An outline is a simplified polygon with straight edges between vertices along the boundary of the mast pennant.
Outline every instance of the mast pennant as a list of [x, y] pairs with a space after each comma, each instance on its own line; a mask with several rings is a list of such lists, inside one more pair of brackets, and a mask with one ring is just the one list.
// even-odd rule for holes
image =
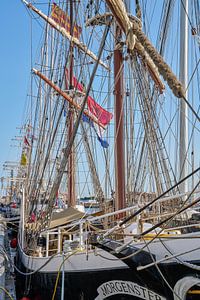
[[[64, 28], [69, 34], [70, 32], [70, 17], [55, 3], [53, 3], [52, 7], [51, 18], [60, 26]], [[79, 39], [80, 35], [82, 31], [82, 28], [76, 24], [73, 27], [73, 36], [78, 39]]]

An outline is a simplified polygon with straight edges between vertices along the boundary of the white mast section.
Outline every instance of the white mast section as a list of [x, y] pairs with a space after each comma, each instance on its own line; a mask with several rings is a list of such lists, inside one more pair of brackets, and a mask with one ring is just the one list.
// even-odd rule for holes
[[[186, 89], [188, 80], [188, 20], [187, 16], [188, 12], [188, 0], [181, 0], [180, 3], [180, 60], [180, 75], [179, 73], [180, 80], [184, 88]], [[180, 101], [180, 129], [179, 134], [180, 132], [179, 143], [179, 180], [187, 176], [188, 172], [188, 157], [187, 153], [188, 149], [188, 107], [185, 101]], [[182, 193], [187, 192], [188, 189], [186, 180], [180, 186], [180, 190]], [[187, 98], [187, 90], [185, 93], [186, 100]]]

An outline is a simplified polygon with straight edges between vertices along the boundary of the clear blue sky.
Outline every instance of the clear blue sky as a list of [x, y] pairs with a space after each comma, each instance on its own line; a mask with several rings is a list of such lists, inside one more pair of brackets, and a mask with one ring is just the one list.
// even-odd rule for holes
[[0, 96], [0, 161], [0, 178], [2, 175], [2, 165], [5, 160], [13, 160], [19, 149], [9, 146], [12, 145], [16, 145], [16, 142], [10, 140], [15, 137], [14, 136], [18, 134], [16, 127], [20, 126], [22, 121], [22, 117], [29, 79], [30, 69], [30, 18], [24, 6], [20, 0], [8, 0], [6, 1], [1, 1], [1, 18], [0, 35], [1, 39], [0, 48]]

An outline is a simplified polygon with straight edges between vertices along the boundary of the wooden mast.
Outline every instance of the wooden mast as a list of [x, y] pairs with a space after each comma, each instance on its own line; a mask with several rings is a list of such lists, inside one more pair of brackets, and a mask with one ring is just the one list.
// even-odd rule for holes
[[123, 59], [121, 45], [120, 47], [121, 30], [117, 24], [116, 27], [115, 45], [114, 56], [114, 67], [115, 89], [114, 91], [115, 95], [115, 210], [119, 210], [125, 207], [125, 173], [124, 150], [124, 121], [123, 98]]
[[[75, 207], [76, 203], [75, 194], [75, 163], [74, 148], [74, 144], [71, 149], [71, 152], [69, 156], [68, 163], [68, 206]], [[69, 86], [70, 89], [73, 89], [73, 62], [74, 64], [73, 57], [74, 53], [73, 48], [73, 44], [71, 40], [70, 45], [70, 63]], [[69, 140], [71, 136], [73, 131], [74, 117], [74, 110], [72, 105], [69, 105], [69, 121], [68, 136], [68, 140]], [[70, 35], [73, 36], [74, 25], [73, 18], [73, 0], [70, 0]]]

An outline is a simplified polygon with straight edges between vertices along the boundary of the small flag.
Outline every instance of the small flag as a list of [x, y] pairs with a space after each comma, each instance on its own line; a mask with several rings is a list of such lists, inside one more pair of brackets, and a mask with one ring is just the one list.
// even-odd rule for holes
[[22, 153], [21, 158], [21, 164], [22, 166], [26, 166], [27, 162], [27, 158], [25, 154], [26, 153]]
[[24, 144], [29, 147], [31, 146], [26, 136], [24, 138]]
[[109, 147], [109, 143], [105, 140], [100, 137], [100, 136], [97, 137], [99, 141], [100, 142], [102, 147], [104, 148], [108, 148]]
[[93, 122], [89, 117], [84, 114], [83, 113], [82, 118], [83, 122], [87, 122], [94, 130], [97, 136], [98, 141], [100, 142], [102, 147], [104, 148], [108, 148], [109, 147], [109, 143], [104, 139], [102, 138], [102, 134], [101, 130], [102, 131], [98, 125], [93, 123]]

